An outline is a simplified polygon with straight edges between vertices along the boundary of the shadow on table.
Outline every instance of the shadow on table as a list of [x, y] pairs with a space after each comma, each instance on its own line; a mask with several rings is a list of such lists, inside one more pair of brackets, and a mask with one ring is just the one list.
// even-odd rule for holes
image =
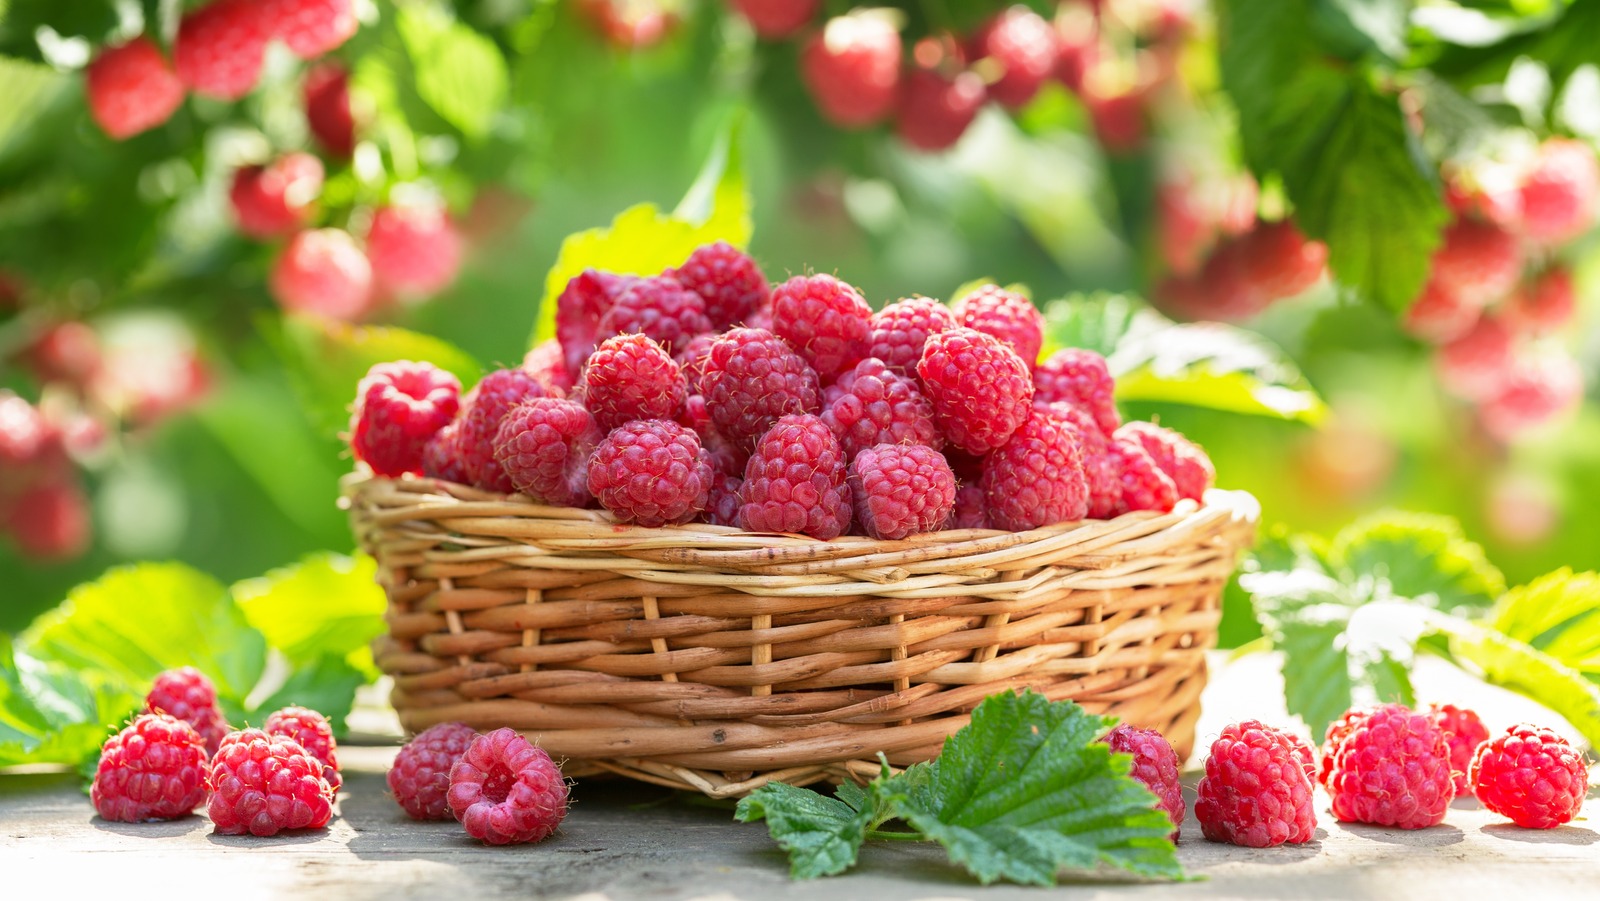
[[1178, 856], [1186, 871], [1193, 873], [1202, 873], [1214, 867], [1233, 863], [1246, 862], [1252, 865], [1271, 866], [1289, 865], [1316, 858], [1324, 852], [1323, 842], [1329, 836], [1325, 828], [1317, 827], [1310, 842], [1295, 844], [1285, 844], [1269, 848], [1252, 848], [1209, 841], [1200, 837], [1198, 827], [1191, 833], [1186, 831], [1185, 836], [1193, 834], [1195, 838], [1185, 838], [1178, 844]]
[[90, 820], [91, 824], [96, 830], [121, 836], [144, 839], [162, 839], [175, 837], [210, 828], [210, 821], [203, 817], [192, 814], [175, 820], [135, 823], [127, 823], [107, 820], [97, 815]]
[[1423, 829], [1404, 830], [1392, 827], [1373, 826], [1368, 824], [1344, 823], [1340, 827], [1350, 835], [1376, 842], [1420, 848], [1440, 848], [1461, 843], [1465, 836], [1461, 829], [1451, 824], [1441, 824]]
[[1487, 836], [1502, 840], [1531, 844], [1555, 844], [1577, 846], [1588, 846], [1600, 841], [1600, 833], [1588, 828], [1567, 825], [1552, 829], [1528, 829], [1508, 823], [1496, 823], [1481, 827], [1480, 832]]

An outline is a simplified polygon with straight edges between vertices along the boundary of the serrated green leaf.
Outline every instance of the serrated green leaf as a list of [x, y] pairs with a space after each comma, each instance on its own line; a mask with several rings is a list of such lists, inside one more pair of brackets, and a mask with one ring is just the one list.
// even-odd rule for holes
[[1435, 630], [1448, 636], [1451, 652], [1481, 667], [1485, 680], [1533, 699], [1559, 714], [1580, 731], [1592, 748], [1600, 748], [1600, 688], [1571, 667], [1527, 644], [1503, 633], [1442, 614], [1433, 613], [1430, 618]]
[[1530, 646], [1595, 681], [1600, 683], [1600, 575], [1593, 572], [1575, 573], [1565, 567], [1510, 591], [1500, 599], [1483, 624]]
[[[872, 810], [858, 809], [836, 798], [830, 798], [811, 790], [774, 782], [761, 787], [740, 801], [735, 812], [736, 819], [746, 823], [765, 819], [772, 837], [790, 856], [791, 876], [796, 879], [810, 879], [840, 873], [854, 865], [871, 818]], [[850, 797], [864, 798], [863, 794]]]
[[436, 5], [410, 4], [399, 8], [396, 26], [411, 62], [418, 95], [442, 118], [471, 139], [481, 139], [488, 133], [494, 117], [504, 104], [509, 88], [510, 78], [505, 58], [492, 40], [453, 18]]
[[1285, 702], [1289, 712], [1302, 718], [1316, 735], [1351, 705], [1357, 683], [1342, 637], [1357, 604], [1345, 587], [1313, 556], [1297, 555], [1279, 567], [1240, 575], [1239, 583], [1249, 594], [1263, 633], [1284, 656]]
[[1278, 167], [1269, 126], [1283, 105], [1282, 90], [1295, 79], [1316, 51], [1309, 33], [1310, 11], [1307, 0], [1219, 0], [1215, 3], [1218, 51], [1222, 82], [1239, 112], [1238, 122], [1246, 159], [1258, 174]]
[[143, 707], [143, 694], [98, 670], [77, 670], [59, 663], [39, 661], [22, 654], [17, 660], [24, 687], [33, 701], [50, 721], [50, 730], [26, 756], [26, 762], [61, 764], [76, 766], [95, 760], [106, 738], [116, 731]]
[[1044, 306], [1045, 330], [1042, 357], [1047, 357], [1061, 348], [1084, 348], [1108, 357], [1112, 355], [1133, 326], [1143, 306], [1125, 295], [1103, 294], [1090, 296], [1078, 295], [1051, 301]]
[[1487, 607], [1506, 589], [1503, 575], [1488, 561], [1482, 547], [1466, 538], [1457, 520], [1445, 516], [1389, 512], [1368, 517], [1339, 532], [1331, 551], [1332, 558], [1349, 571], [1347, 582], [1369, 586], [1366, 596], [1380, 598], [1395, 597], [1417, 600], [1444, 611]]
[[247, 621], [264, 635], [267, 641], [296, 666], [312, 665], [328, 657], [344, 660], [359, 672], [375, 677], [367, 644], [384, 631], [385, 595], [375, 581], [376, 563], [367, 555], [348, 556], [319, 552], [292, 566], [271, 571], [264, 576], [235, 584], [231, 590]]

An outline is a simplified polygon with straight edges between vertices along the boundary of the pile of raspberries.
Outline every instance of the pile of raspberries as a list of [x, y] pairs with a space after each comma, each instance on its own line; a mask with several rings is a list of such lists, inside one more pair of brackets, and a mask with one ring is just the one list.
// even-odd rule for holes
[[557, 299], [555, 338], [534, 348], [519, 368], [492, 371], [463, 396], [457, 378], [427, 363], [395, 362], [374, 365], [357, 389], [349, 437], [354, 456], [379, 476], [423, 475], [557, 506], [601, 506], [623, 522], [655, 527], [699, 521], [757, 532], [802, 534], [826, 541], [848, 533], [890, 540], [946, 529], [1027, 530], [1086, 518], [1109, 519], [1134, 511], [1171, 511], [1182, 499], [1200, 501], [1215, 475], [1204, 451], [1174, 431], [1146, 422], [1121, 423], [1105, 358], [1087, 349], [1064, 349], [1039, 362], [1045, 320], [1027, 297], [991, 284], [979, 287], [948, 306], [920, 296], [899, 300], [874, 313], [857, 289], [831, 275], [801, 275], [771, 286], [753, 259], [726, 243], [698, 247], [681, 266], [647, 277], [586, 270], [571, 280]]

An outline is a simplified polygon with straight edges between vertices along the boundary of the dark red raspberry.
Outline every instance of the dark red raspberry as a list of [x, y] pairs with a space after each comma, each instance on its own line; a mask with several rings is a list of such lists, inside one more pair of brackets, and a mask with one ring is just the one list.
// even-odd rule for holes
[[768, 40], [779, 40], [792, 36], [815, 17], [821, 5], [821, 0], [729, 0], [730, 4], [748, 21], [758, 36]]
[[1576, 310], [1576, 294], [1571, 270], [1565, 263], [1556, 263], [1537, 275], [1518, 289], [1511, 297], [1509, 315], [1521, 328], [1538, 335], [1553, 333], [1563, 328], [1572, 321]]
[[864, 449], [879, 444], [921, 444], [937, 450], [943, 446], [944, 440], [935, 423], [933, 407], [911, 379], [894, 374], [880, 360], [869, 358], [862, 361], [827, 390], [828, 401], [820, 417], [839, 439], [848, 460]]
[[688, 385], [693, 393], [703, 370], [703, 364], [719, 335], [715, 333], [707, 332], [695, 336], [682, 348], [674, 354], [674, 360], [678, 363]]
[[139, 822], [180, 818], [188, 815], [205, 800], [209, 760], [202, 738], [189, 724], [173, 716], [145, 713], [104, 743], [90, 792], [92, 804], [103, 819], [121, 822]]
[[1461, 336], [1441, 346], [1434, 357], [1442, 386], [1455, 395], [1470, 400], [1485, 400], [1493, 397], [1503, 390], [1517, 362], [1516, 334], [1504, 317], [1494, 314], [1481, 316], [1474, 326]]
[[855, 522], [871, 537], [882, 540], [896, 540], [942, 528], [954, 510], [956, 482], [948, 463], [938, 451], [925, 445], [881, 443], [864, 449], [854, 455], [848, 471], [848, 481], [854, 505]]
[[1113, 455], [1108, 449], [1111, 439], [1103, 433], [1091, 415], [1081, 407], [1063, 402], [1044, 404], [1035, 399], [1034, 409], [1064, 419], [1078, 428], [1082, 441], [1086, 485], [1089, 493], [1087, 517], [1097, 519], [1109, 519], [1119, 515], [1122, 499], [1120, 456]]
[[378, 476], [396, 477], [406, 473], [423, 474], [425, 445], [433, 436], [452, 422], [460, 406], [460, 383], [454, 375], [426, 362], [396, 361], [374, 365], [358, 385], [350, 428], [351, 448], [356, 458], [367, 463]]
[[682, 413], [687, 393], [686, 381], [678, 365], [661, 346], [645, 334], [632, 333], [608, 337], [590, 357], [580, 383], [583, 401], [602, 430], [608, 432], [634, 419], [675, 419]]
[[1018, 110], [1032, 100], [1056, 66], [1058, 49], [1057, 35], [1049, 22], [1026, 6], [1014, 5], [1002, 11], [986, 22], [970, 40], [970, 55], [974, 62], [988, 58], [1000, 66], [1001, 76], [988, 86], [989, 95], [1009, 109]]
[[373, 274], [370, 262], [348, 233], [340, 229], [326, 228], [298, 232], [288, 243], [273, 266], [268, 283], [274, 297], [287, 312], [307, 313], [345, 320], [357, 320], [371, 311], [374, 301]]
[[910, 297], [889, 304], [870, 317], [867, 356], [877, 358], [899, 375], [916, 378], [916, 368], [928, 336], [945, 331], [957, 325], [954, 315], [949, 308], [935, 300], [923, 297]]
[[1508, 375], [1502, 391], [1481, 404], [1479, 411], [1482, 424], [1490, 435], [1503, 442], [1512, 441], [1527, 430], [1541, 425], [1574, 408], [1581, 402], [1583, 390], [1583, 374], [1576, 361], [1563, 351], [1551, 351], [1542, 354], [1525, 356], [1518, 359]]
[[951, 515], [943, 528], [948, 529], [990, 529], [987, 513], [987, 507], [982, 488], [976, 484], [963, 484], [957, 490]]
[[696, 293], [686, 288], [671, 276], [661, 275], [632, 280], [619, 292], [599, 323], [598, 337], [603, 338], [624, 333], [641, 333], [653, 339], [670, 353], [687, 346], [694, 336], [712, 329], [706, 313], [705, 301]]
[[1547, 244], [1560, 244], [1586, 231], [1594, 221], [1596, 196], [1600, 194], [1600, 168], [1596, 162], [1594, 152], [1585, 142], [1571, 139], [1553, 138], [1542, 143], [1532, 169], [1526, 176], [1521, 187], [1522, 229], [1533, 240]]
[[461, 722], [447, 722], [434, 725], [413, 737], [398, 753], [393, 766], [386, 775], [388, 787], [399, 805], [411, 818], [424, 821], [453, 819], [448, 800], [451, 770], [479, 733]]
[[728, 243], [720, 241], [696, 248], [685, 262], [670, 273], [682, 286], [698, 294], [704, 301], [705, 311], [713, 329], [719, 331], [742, 323], [766, 302], [770, 292], [766, 277], [753, 259]]
[[990, 284], [979, 287], [956, 301], [952, 308], [959, 325], [989, 334], [1007, 343], [1032, 368], [1036, 362], [1043, 343], [1044, 318], [1030, 300], [1020, 294]]
[[1514, 287], [1522, 270], [1522, 253], [1514, 235], [1497, 225], [1475, 219], [1459, 219], [1444, 230], [1443, 242], [1431, 259], [1431, 279], [1437, 282], [1440, 288], [1453, 294], [1463, 302], [1482, 307], [1500, 298]]
[[1449, 747], [1444, 733], [1429, 716], [1397, 704], [1381, 706], [1364, 718], [1356, 721], [1336, 747], [1327, 784], [1335, 818], [1343, 822], [1358, 822], [1409, 829], [1426, 828], [1442, 821], [1454, 795]]
[[603, 507], [622, 521], [649, 527], [688, 523], [705, 508], [710, 488], [710, 468], [700, 468], [701, 444], [693, 431], [668, 420], [635, 420], [611, 432], [597, 447], [588, 465], [587, 486]]
[[1168, 741], [1156, 730], [1135, 728], [1125, 722], [1113, 728], [1104, 739], [1113, 752], [1130, 754], [1132, 758], [1130, 774], [1156, 795], [1160, 809], [1167, 813], [1173, 824], [1172, 841], [1178, 840], [1186, 809], [1182, 794], [1177, 754]]
[[820, 274], [811, 276], [796, 276], [775, 287], [772, 292], [773, 332], [792, 345], [826, 383], [852, 367], [866, 355], [870, 333], [871, 310], [855, 288], [830, 275]]
[[901, 39], [893, 20], [875, 11], [860, 11], [831, 18], [823, 29], [806, 42], [801, 52], [801, 76], [824, 118], [840, 128], [863, 128], [877, 123], [892, 110], [898, 90], [901, 59]]
[[1476, 712], [1448, 704], [1430, 704], [1427, 711], [1439, 728], [1445, 732], [1450, 754], [1454, 792], [1457, 797], [1464, 797], [1472, 792], [1468, 775], [1470, 766], [1478, 747], [1489, 739], [1490, 733]]
[[704, 361], [698, 386], [718, 432], [736, 447], [748, 450], [782, 415], [798, 413], [816, 413], [819, 409], [821, 392], [816, 371], [784, 341], [765, 329], [732, 329], [716, 340]]
[[501, 369], [488, 374], [462, 398], [455, 452], [468, 482], [483, 490], [510, 494], [515, 488], [506, 472], [494, 455], [494, 447], [501, 423], [508, 411], [519, 403], [544, 396], [544, 389], [530, 373], [520, 369]]
[[939, 69], [920, 66], [912, 66], [903, 77], [896, 109], [896, 132], [906, 144], [921, 151], [936, 152], [952, 147], [967, 130], [988, 98], [983, 80], [972, 71], [960, 71], [947, 75]]
[[1114, 438], [1107, 443], [1106, 453], [1117, 469], [1120, 499], [1116, 509], [1117, 515], [1142, 510], [1170, 512], [1179, 497], [1172, 479], [1156, 463], [1136, 439]]
[[321, 63], [311, 68], [307, 73], [303, 88], [303, 93], [308, 129], [327, 153], [340, 158], [350, 158], [355, 145], [355, 124], [349, 97], [348, 72], [336, 63]]
[[1081, 407], [1091, 414], [1102, 431], [1108, 436], [1116, 431], [1121, 421], [1114, 400], [1114, 381], [1108, 370], [1105, 358], [1090, 349], [1066, 348], [1056, 352], [1034, 369], [1033, 380], [1036, 389], [1035, 400], [1048, 403], [1068, 403]]
[[1515, 725], [1479, 746], [1471, 762], [1469, 777], [1475, 795], [1486, 808], [1511, 819], [1516, 825], [1526, 828], [1550, 829], [1571, 821], [1578, 815], [1588, 789], [1588, 770], [1582, 754], [1558, 734], [1546, 728], [1524, 723]]
[[1083, 459], [1083, 437], [1078, 427], [1060, 417], [1044, 412], [1032, 412], [1007, 442], [984, 459], [980, 485], [983, 489], [989, 523], [996, 529], [1022, 531], [1060, 522], [1083, 519], [1088, 512], [1088, 488]]
[[164, 713], [189, 723], [201, 737], [207, 754], [214, 754], [222, 738], [231, 730], [218, 703], [216, 688], [210, 679], [194, 667], [186, 667], [165, 671], [156, 676], [145, 700], [145, 711], [152, 713]]
[[324, 829], [331, 818], [335, 792], [324, 777], [324, 764], [291, 738], [257, 729], [248, 729], [227, 734], [214, 758], [208, 784], [211, 789], [208, 811], [216, 834], [245, 834], [268, 837], [285, 830]]
[[818, 416], [807, 414], [785, 416], [761, 437], [746, 467], [737, 524], [747, 531], [805, 534], [824, 541], [836, 538], [848, 529], [852, 515], [851, 493], [847, 481], [846, 462], [838, 440]]
[[494, 441], [494, 457], [504, 469], [515, 489], [537, 502], [557, 506], [584, 507], [591, 499], [587, 486], [589, 457], [605, 434], [585, 407], [575, 401], [546, 397], [527, 400], [512, 407], [502, 419]]
[[8, 531], [24, 556], [40, 562], [61, 561], [76, 558], [88, 551], [92, 539], [89, 503], [76, 477], [46, 482], [26, 488], [9, 502], [9, 511], [0, 507], [0, 530]]
[[1149, 422], [1135, 421], [1123, 425], [1114, 432], [1117, 438], [1137, 441], [1166, 475], [1174, 481], [1178, 497], [1201, 501], [1215, 479], [1215, 469], [1209, 458], [1201, 448], [1179, 433]]
[[1447, 343], [1467, 333], [1480, 318], [1482, 311], [1480, 305], [1465, 302], [1434, 279], [1429, 279], [1401, 322], [1408, 333], [1422, 340], [1435, 344]]
[[636, 279], [632, 277], [589, 269], [569, 280], [556, 302], [555, 331], [562, 348], [567, 370], [574, 381], [578, 378], [584, 364], [600, 340], [600, 322], [613, 305], [618, 295]]
[[1311, 784], [1287, 734], [1251, 719], [1227, 726], [1212, 745], [1198, 789], [1195, 812], [1207, 840], [1258, 848], [1311, 841], [1316, 825]]
[[1326, 244], [1307, 240], [1290, 219], [1274, 222], [1259, 221], [1253, 229], [1238, 238], [1232, 245], [1240, 256], [1244, 277], [1260, 295], [1270, 301], [1297, 296], [1315, 285], [1323, 275], [1327, 254]]
[[951, 444], [971, 454], [982, 455], [1004, 444], [1031, 413], [1034, 388], [1028, 365], [1007, 345], [988, 334], [959, 326], [928, 338], [916, 371], [932, 404], [939, 424]]
[[534, 842], [545, 839], [557, 829], [567, 813], [568, 789], [565, 779], [547, 753], [510, 728], [502, 728], [475, 738], [451, 770], [448, 803], [453, 814], [464, 826], [468, 834], [488, 844], [499, 845]]
[[409, 302], [433, 296], [451, 285], [459, 272], [463, 251], [462, 239], [443, 204], [430, 199], [408, 204], [384, 206], [374, 213], [366, 238], [366, 251], [371, 263], [375, 287], [381, 296]]
[[1107, 152], [1113, 155], [1129, 154], [1138, 150], [1144, 145], [1148, 132], [1147, 116], [1148, 98], [1147, 91], [1139, 86], [1099, 89], [1091, 82], [1086, 84], [1082, 95], [1096, 138]]
[[1062, 3], [1058, 8], [1054, 23], [1058, 41], [1057, 62], [1054, 73], [1057, 79], [1069, 90], [1076, 94], [1083, 93], [1086, 74], [1094, 68], [1102, 53], [1097, 10], [1088, 3], [1078, 4]]
[[541, 385], [549, 397], [565, 397], [575, 388], [575, 380], [566, 367], [563, 353], [560, 343], [557, 339], [551, 338], [535, 346], [524, 357], [522, 368], [528, 371]]
[[1357, 706], [1349, 709], [1337, 720], [1332, 722], [1326, 727], [1324, 742], [1320, 749], [1317, 781], [1326, 788], [1330, 777], [1339, 744], [1358, 726], [1374, 713], [1377, 708], [1368, 706]]
[[197, 93], [225, 100], [236, 100], [253, 90], [259, 78], [267, 43], [271, 35], [271, 26], [264, 15], [265, 7], [256, 0], [214, 0], [208, 4], [183, 16], [177, 34], [174, 53], [177, 74], [184, 84]]
[[713, 474], [706, 508], [704, 512], [706, 521], [711, 524], [732, 527], [738, 527], [738, 512], [741, 505], [740, 494], [743, 481], [739, 476], [726, 474], [719, 471]]
[[292, 52], [303, 59], [310, 59], [340, 46], [357, 31], [359, 24], [354, 12], [352, 0], [265, 0], [266, 14], [276, 36], [284, 42]]
[[185, 88], [159, 47], [148, 38], [140, 36], [124, 44], [104, 49], [88, 67], [86, 73], [86, 94], [91, 115], [104, 132], [113, 139], [122, 140], [165, 123], [183, 102]]
[[333, 791], [337, 792], [342, 783], [337, 756], [337, 745], [330, 722], [319, 712], [299, 706], [290, 706], [278, 710], [269, 715], [262, 728], [268, 735], [283, 736], [294, 740], [308, 753], [323, 764], [323, 776]]
[[231, 206], [240, 231], [254, 238], [269, 238], [289, 234], [306, 223], [314, 212], [314, 205], [321, 192], [324, 174], [322, 163], [307, 153], [290, 153], [266, 166], [246, 166], [235, 171], [230, 193]]
[[434, 435], [424, 444], [423, 459], [423, 472], [425, 476], [466, 485], [468, 481], [459, 453], [459, 422], [452, 422]]

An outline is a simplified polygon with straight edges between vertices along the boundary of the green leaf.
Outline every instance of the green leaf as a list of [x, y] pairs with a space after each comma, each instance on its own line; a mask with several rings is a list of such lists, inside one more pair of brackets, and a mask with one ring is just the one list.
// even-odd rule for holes
[[1061, 348], [1081, 348], [1095, 351], [1103, 356], [1111, 356], [1132, 328], [1135, 320], [1145, 308], [1142, 304], [1124, 295], [1100, 294], [1091, 296], [1075, 295], [1048, 302], [1044, 308], [1045, 326], [1044, 343], [1041, 357], [1047, 357]]
[[1505, 591], [1504, 576], [1488, 561], [1482, 547], [1466, 538], [1458, 522], [1450, 517], [1425, 514], [1388, 512], [1364, 519], [1341, 531], [1333, 544], [1332, 557], [1351, 572], [1351, 582], [1363, 582], [1372, 588], [1367, 597], [1394, 597], [1414, 599], [1448, 612], [1463, 608], [1483, 608]]
[[[792, 879], [809, 879], [840, 873], [854, 865], [873, 812], [811, 790], [774, 782], [761, 787], [738, 802], [735, 818], [746, 823], [766, 819], [771, 837], [790, 855]], [[842, 785], [839, 796], [858, 799], [865, 797], [858, 791], [847, 795]]]
[[1355, 58], [1376, 54], [1393, 61], [1402, 59], [1407, 51], [1405, 37], [1408, 17], [1413, 4], [1404, 0], [1318, 0], [1314, 4], [1313, 25], [1323, 44], [1344, 57]]
[[39, 661], [22, 654], [16, 660], [26, 691], [49, 720], [51, 730], [25, 755], [28, 763], [51, 763], [78, 766], [95, 759], [105, 740], [142, 708], [143, 694], [100, 671], [72, 669], [60, 663]]
[[337, 733], [342, 734], [358, 688], [369, 681], [368, 675], [342, 657], [329, 655], [318, 658], [308, 664], [297, 667], [277, 690], [245, 713], [245, 720], [256, 725], [264, 722], [268, 714], [285, 706], [298, 705], [318, 711], [328, 719]]
[[24, 136], [28, 127], [57, 95], [67, 82], [67, 76], [49, 67], [17, 59], [0, 57], [0, 95], [6, 96], [6, 103], [0, 107], [0, 159], [4, 158], [14, 139]]
[[24, 762], [27, 752], [37, 745], [50, 728], [50, 722], [29, 697], [23, 686], [21, 674], [17, 665], [11, 637], [0, 631], [0, 765]]
[[371, 557], [320, 553], [309, 556], [297, 564], [234, 585], [231, 591], [247, 621], [264, 635], [269, 645], [283, 653], [290, 663], [298, 666], [316, 663], [328, 657], [344, 660], [373, 677], [368, 642], [384, 632], [385, 595], [375, 581], [376, 566]]
[[1531, 647], [1596, 682], [1600, 682], [1600, 575], [1593, 572], [1575, 573], [1565, 567], [1515, 589], [1503, 596], [1483, 624]]
[[1277, 161], [1269, 126], [1283, 104], [1282, 93], [1307, 64], [1316, 51], [1309, 32], [1310, 11], [1307, 0], [1220, 0], [1215, 4], [1218, 49], [1222, 83], [1239, 112], [1238, 122], [1246, 159], [1258, 174], [1276, 168]]
[[1448, 635], [1451, 652], [1481, 667], [1485, 681], [1519, 693], [1544, 705], [1559, 714], [1580, 731], [1592, 748], [1600, 748], [1600, 687], [1557, 659], [1521, 641], [1497, 631], [1440, 614], [1432, 614], [1435, 630]]
[[1320, 734], [1327, 724], [1350, 706], [1358, 682], [1342, 639], [1356, 605], [1344, 585], [1332, 576], [1322, 562], [1306, 554], [1283, 568], [1261, 570], [1239, 576], [1239, 584], [1249, 593], [1264, 634], [1283, 655], [1286, 709], [1306, 722], [1314, 734]]
[[396, 25], [414, 70], [418, 95], [442, 118], [471, 139], [482, 139], [489, 131], [494, 117], [504, 104], [508, 93], [510, 78], [505, 58], [492, 40], [453, 18], [440, 8], [432, 5], [408, 4], [398, 10]]

